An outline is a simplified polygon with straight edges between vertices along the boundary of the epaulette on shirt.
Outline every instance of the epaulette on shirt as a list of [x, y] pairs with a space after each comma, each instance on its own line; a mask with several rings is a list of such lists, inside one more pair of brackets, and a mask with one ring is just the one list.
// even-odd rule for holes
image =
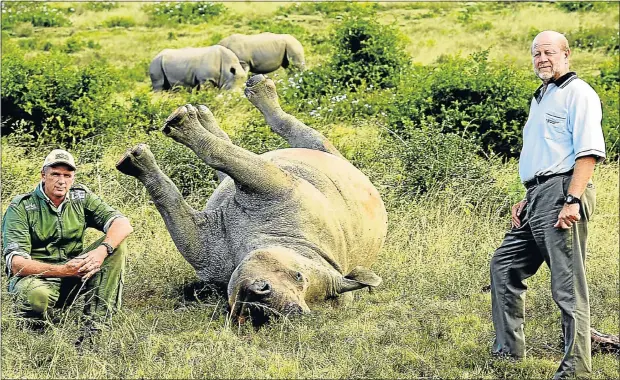
[[11, 202], [10, 205], [11, 206], [15, 206], [19, 205], [22, 201], [28, 199], [33, 194], [31, 193], [24, 193], [26, 194], [21, 194], [14, 197]]
[[69, 193], [70, 195], [70, 199], [73, 200], [84, 200], [86, 197], [87, 193], [90, 193], [90, 190], [85, 185], [81, 184], [77, 184], [72, 187], [71, 188]]

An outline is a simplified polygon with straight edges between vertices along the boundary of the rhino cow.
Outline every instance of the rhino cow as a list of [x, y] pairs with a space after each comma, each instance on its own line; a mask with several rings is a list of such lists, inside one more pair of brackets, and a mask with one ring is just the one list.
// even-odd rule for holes
[[286, 69], [290, 66], [302, 72], [305, 68], [305, 63], [303, 46], [296, 38], [288, 34], [277, 34], [267, 32], [254, 35], [234, 34], [221, 40], [218, 44], [226, 47], [235, 53], [245, 71], [257, 74], [266, 74], [274, 71], [281, 67]]
[[199, 278], [227, 290], [228, 300], [233, 316], [242, 321], [250, 315], [254, 324], [262, 324], [274, 315], [304, 313], [310, 310], [309, 305], [328, 301], [335, 304], [352, 299], [350, 291], [380, 285], [381, 279], [368, 268], [375, 260], [386, 236], [387, 214], [379, 193], [365, 175], [348, 162], [324, 136], [283, 111], [280, 107], [274, 82], [260, 74], [248, 80], [245, 92], [247, 98], [261, 111], [272, 130], [284, 138], [291, 147], [258, 155], [232, 144], [229, 138], [219, 127], [208, 107], [187, 105], [179, 108], [167, 119], [163, 129], [164, 134], [189, 147], [208, 165], [216, 169], [221, 182], [202, 211], [193, 210], [184, 200], [175, 185], [159, 168], [147, 145], [141, 144], [127, 151], [116, 166], [121, 172], [138, 178], [145, 186], [162, 216], [179, 251], [195, 269]]
[[190, 47], [178, 49], [163, 49], [152, 61], [149, 68], [149, 73], [154, 91], [167, 90], [177, 86], [203, 88], [207, 83], [217, 88], [230, 90], [238, 83], [246, 79], [247, 74], [240, 64], [236, 55], [228, 49], [219, 45], [195, 48]]

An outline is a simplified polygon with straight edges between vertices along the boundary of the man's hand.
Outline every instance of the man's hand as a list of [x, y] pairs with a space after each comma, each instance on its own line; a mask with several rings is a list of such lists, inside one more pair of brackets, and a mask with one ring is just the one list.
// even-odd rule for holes
[[80, 271], [80, 270], [84, 264], [84, 260], [81, 258], [77, 258], [77, 257], [70, 260], [63, 265], [62, 270], [62, 271], [64, 275], [63, 277], [77, 277], [81, 276]]
[[76, 257], [74, 260], [78, 259], [82, 260], [82, 264], [79, 270], [78, 276], [82, 277], [82, 281], [85, 282], [91, 277], [99, 271], [101, 266], [103, 262], [107, 256], [107, 251], [104, 246], [100, 246], [93, 250]]
[[519, 228], [521, 225], [520, 216], [527, 203], [525, 199], [521, 201], [512, 206], [511, 221], [512, 227], [515, 228]]
[[562, 209], [558, 217], [558, 221], [554, 225], [554, 227], [564, 229], [568, 229], [572, 227], [573, 223], [579, 221], [581, 217], [580, 214], [580, 204], [576, 203], [574, 204], [565, 204]]

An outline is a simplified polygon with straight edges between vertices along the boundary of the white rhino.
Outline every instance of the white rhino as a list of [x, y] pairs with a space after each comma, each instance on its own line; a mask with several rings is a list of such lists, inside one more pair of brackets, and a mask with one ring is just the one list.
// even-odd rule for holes
[[248, 80], [245, 92], [248, 99], [261, 111], [272, 130], [284, 138], [291, 147], [258, 155], [233, 144], [205, 106], [184, 105], [170, 115], [163, 127], [164, 134], [189, 147], [208, 165], [216, 169], [221, 182], [208, 201], [203, 211], [194, 210], [185, 201], [174, 183], [160, 170], [147, 145], [140, 144], [127, 151], [117, 164], [119, 171], [137, 178], [143, 183], [163, 218], [176, 246], [184, 257], [195, 269], [200, 279], [227, 290], [228, 302], [233, 316], [243, 322], [249, 315], [255, 324], [265, 323], [272, 315], [305, 313], [309, 311], [309, 305], [319, 302], [333, 301], [337, 304], [352, 299], [350, 291], [380, 285], [381, 279], [366, 267], [373, 263], [385, 239], [387, 230], [387, 214], [379, 193], [365, 175], [346, 160], [324, 136], [281, 109], [273, 81], [260, 74]]
[[214, 46], [195, 48], [190, 47], [178, 49], [163, 49], [152, 61], [149, 68], [149, 73], [154, 91], [167, 90], [177, 86], [202, 88], [207, 82], [220, 89], [230, 89], [247, 78], [246, 72], [242, 67], [236, 55], [228, 49], [219, 45]]
[[296, 38], [288, 34], [277, 34], [267, 32], [254, 35], [234, 34], [221, 40], [218, 44], [228, 48], [236, 54], [242, 66], [246, 72], [251, 72], [257, 74], [266, 74], [274, 71], [281, 67], [287, 69], [290, 65], [299, 70], [305, 70], [305, 63], [303, 46]]

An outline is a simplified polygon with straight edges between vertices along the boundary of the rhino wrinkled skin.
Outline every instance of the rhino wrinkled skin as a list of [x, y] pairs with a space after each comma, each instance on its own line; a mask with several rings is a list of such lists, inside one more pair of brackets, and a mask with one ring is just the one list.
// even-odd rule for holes
[[254, 35], [234, 34], [221, 40], [218, 44], [227, 48], [235, 53], [245, 71], [257, 74], [268, 74], [282, 67], [286, 69], [290, 66], [302, 72], [305, 68], [305, 62], [303, 46], [296, 38], [288, 34], [277, 34], [266, 32]]
[[366, 176], [345, 159], [325, 137], [280, 109], [274, 82], [258, 74], [247, 81], [245, 95], [262, 113], [273, 131], [283, 137], [291, 147], [257, 155], [233, 144], [217, 123], [207, 107], [187, 105], [178, 108], [164, 124], [163, 133], [188, 147], [208, 165], [215, 169], [221, 182], [208, 201], [205, 210], [196, 211], [185, 202], [175, 185], [159, 168], [147, 145], [140, 144], [126, 152], [116, 166], [121, 172], [138, 178], [145, 186], [163, 218], [176, 246], [184, 257], [195, 269], [200, 279], [227, 290], [228, 302], [233, 316], [243, 322], [249, 315], [255, 324], [262, 324], [275, 315], [289, 315], [309, 312], [309, 305], [324, 302], [339, 303], [352, 299], [350, 291], [380, 285], [381, 279], [367, 268], [373, 263], [385, 239], [387, 228], [387, 214], [379, 194]]
[[219, 45], [195, 48], [191, 47], [177, 49], [164, 49], [153, 59], [149, 67], [149, 73], [154, 91], [168, 90], [177, 86], [193, 88], [202, 88], [211, 85], [219, 89], [229, 90], [244, 81], [247, 77], [247, 73], [242, 67], [236, 55], [228, 49]]

